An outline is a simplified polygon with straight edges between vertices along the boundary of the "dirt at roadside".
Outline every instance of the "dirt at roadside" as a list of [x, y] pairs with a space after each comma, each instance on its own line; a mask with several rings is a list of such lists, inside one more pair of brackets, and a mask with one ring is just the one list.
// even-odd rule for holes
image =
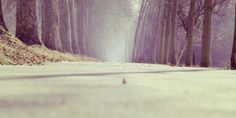
[[65, 53], [48, 49], [46, 47], [38, 45], [32, 46], [28, 46], [23, 43], [17, 38], [13, 35], [6, 31], [2, 28], [0, 26], [0, 64], [5, 65], [21, 65], [25, 64], [29, 65], [42, 64], [46, 62], [57, 62], [66, 61], [71, 62], [90, 61], [97, 61], [96, 59], [84, 56], [77, 55], [73, 55], [68, 53]]

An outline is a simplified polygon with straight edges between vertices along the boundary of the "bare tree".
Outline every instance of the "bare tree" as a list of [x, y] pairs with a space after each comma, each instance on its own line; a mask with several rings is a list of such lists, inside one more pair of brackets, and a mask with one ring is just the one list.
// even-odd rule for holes
[[[195, 0], [195, 7], [192, 7], [193, 6], [193, 2], [194, 1], [190, 0], [190, 6], [188, 5], [189, 3], [185, 0], [181, 0], [178, 11], [179, 22], [178, 26], [184, 30], [185, 30], [186, 40], [186, 44], [185, 44], [181, 47], [179, 47], [179, 49], [182, 48], [181, 52], [180, 50], [178, 56], [178, 60], [181, 60], [183, 55], [185, 54], [185, 63], [187, 66], [194, 65], [196, 60], [194, 57], [195, 53], [193, 49], [194, 49], [194, 39], [193, 37], [198, 35], [201, 32], [202, 20], [204, 13], [205, 8], [204, 5], [204, 0]], [[216, 16], [220, 16], [222, 13], [224, 7], [228, 5], [224, 5], [225, 2], [226, 4], [228, 0], [213, 0], [212, 3], [212, 11], [213, 9], [215, 10], [211, 12]], [[191, 28], [192, 22], [193, 24], [193, 29]], [[194, 29], [193, 33], [191, 33], [192, 31]], [[190, 17], [194, 17], [193, 19]], [[185, 36], [183, 39], [185, 40]], [[191, 14], [190, 15], [190, 10], [191, 12]], [[183, 52], [187, 51], [186, 52], [186, 53]], [[191, 9], [189, 10], [186, 9]], [[192, 9], [194, 8], [194, 10]], [[184, 40], [183, 42], [185, 42]], [[191, 5], [192, 3], [192, 6]]]
[[200, 66], [203, 67], [209, 67], [211, 63], [211, 31], [212, 19], [213, 3], [212, 5], [213, 1], [214, 0], [205, 0], [204, 7], [204, 12], [203, 25], [203, 29], [201, 49], [201, 61]]

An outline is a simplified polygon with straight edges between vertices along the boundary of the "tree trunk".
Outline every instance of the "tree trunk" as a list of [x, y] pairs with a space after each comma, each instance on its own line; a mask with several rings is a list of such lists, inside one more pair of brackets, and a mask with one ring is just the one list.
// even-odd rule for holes
[[76, 29], [81, 27], [77, 27], [76, 22], [77, 21], [76, 18], [77, 12], [78, 14], [76, 7], [76, 1], [78, 0], [69, 0], [70, 16], [71, 33], [72, 49], [75, 54], [79, 54], [80, 52], [78, 40], [78, 36], [76, 31], [78, 30]]
[[28, 45], [42, 44], [41, 43], [39, 39], [37, 16], [36, 7], [36, 0], [17, 0], [17, 5], [16, 22], [16, 37], [17, 37], [23, 42]]
[[154, 63], [159, 63], [159, 54], [160, 56], [159, 52], [160, 54], [159, 49], [161, 48], [159, 48], [162, 44], [161, 39], [160, 41], [159, 30], [161, 27], [159, 27], [163, 24], [161, 24], [162, 20], [162, 16], [161, 18], [162, 12], [162, 8], [163, 4], [162, 0], [159, 0], [158, 5], [158, 11], [157, 15], [158, 14], [156, 23], [157, 22], [158, 22], [157, 25], [156, 32], [155, 43], [155, 48], [154, 46], [155, 50], [154, 54], [155, 52], [154, 57]]
[[163, 64], [164, 58], [164, 42], [165, 28], [166, 18], [167, 6], [165, 3], [164, 8], [162, 19], [160, 35], [160, 43], [159, 50], [159, 54], [158, 57], [159, 55], [158, 62], [161, 64]]
[[70, 18], [69, 1], [67, 0], [61, 0], [59, 3], [59, 14], [60, 18], [59, 16], [60, 26], [59, 28], [60, 32], [60, 37], [62, 45], [63, 51], [64, 51], [68, 52], [73, 53], [72, 49], [71, 34], [71, 29]]
[[138, 21], [137, 26], [135, 33], [134, 42], [133, 50], [132, 59], [133, 62], [137, 62], [138, 61], [137, 58], [137, 52], [138, 54], [137, 50], [139, 47], [139, 45], [138, 40], [139, 42], [138, 38], [139, 40], [139, 35], [141, 32], [141, 28], [144, 28], [142, 27], [138, 27], [140, 26], [142, 22], [140, 21], [143, 19], [144, 7], [145, 4], [144, 4], [146, 0], [142, 0], [141, 7], [139, 13]]
[[145, 51], [144, 53], [144, 51], [146, 35], [148, 31], [148, 14], [150, 6], [151, 5], [148, 5], [149, 0], [143, 0], [142, 3], [141, 9], [139, 15], [138, 24], [135, 34], [134, 46], [133, 53], [133, 62], [137, 62], [138, 63], [143, 62], [144, 58]]
[[172, 65], [176, 65], [176, 19], [178, 7], [179, 0], [174, 0], [172, 3], [172, 7], [174, 7], [170, 10], [172, 11], [171, 14], [171, 33], [170, 42], [171, 40], [170, 47], [170, 62]]
[[186, 66], [192, 66], [193, 62], [193, 49], [194, 33], [194, 21], [195, 17], [194, 14], [195, 10], [196, 0], [191, 0], [190, 7], [190, 9], [188, 17], [188, 26], [187, 31], [188, 29], [187, 33], [188, 31], [187, 36], [187, 44], [185, 62]]
[[84, 19], [85, 16], [84, 15], [86, 7], [84, 6], [85, 0], [76, 0], [76, 7], [77, 5], [76, 10], [77, 14], [76, 15], [76, 24], [77, 28], [76, 30], [78, 39], [76, 40], [78, 40], [78, 44], [80, 52], [80, 54], [84, 55], [86, 54], [85, 49], [86, 46], [84, 45], [85, 33], [84, 35], [85, 30], [84, 23], [85, 22]]
[[196, 66], [196, 54], [194, 50], [193, 51], [193, 56], [192, 65], [195, 66]]
[[211, 64], [211, 31], [212, 17], [213, 5], [212, 7], [213, 0], [205, 0], [204, 6], [204, 10], [203, 27], [202, 43], [201, 52], [201, 61], [200, 66], [203, 67], [209, 67]]
[[5, 23], [3, 16], [2, 8], [2, 4], [1, 0], [0, 1], [0, 26], [6, 30], [7, 32], [8, 30]]
[[235, 5], [235, 23], [234, 36], [233, 46], [232, 50], [231, 61], [231, 67], [232, 69], [236, 69], [236, 3]]
[[171, 15], [171, 10], [169, 5], [166, 6], [168, 6], [167, 11], [166, 18], [167, 16], [166, 21], [166, 27], [165, 31], [166, 29], [165, 33], [164, 48], [164, 55], [163, 64], [168, 64], [169, 54], [169, 44], [170, 40], [169, 42], [170, 38], [170, 27], [171, 23], [170, 25], [171, 21], [171, 18], [170, 13]]
[[58, 50], [62, 51], [62, 45], [60, 40], [59, 31], [59, 19], [58, 4], [58, 0], [43, 0], [43, 6], [42, 4], [43, 9], [42, 30], [42, 39], [45, 46], [49, 48], [54, 50]]
[[[76, 9], [77, 13], [76, 14], [76, 30], [77, 38], [79, 39], [77, 39], [80, 52], [80, 54], [84, 55], [88, 54], [87, 53], [86, 47], [87, 49], [86, 42], [86, 36], [87, 38], [86, 31], [87, 33], [86, 28], [87, 19], [86, 14], [87, 9], [86, 4], [87, 6], [86, 1], [87, 0], [76, 0], [76, 7], [77, 5]], [[74, 48], [79, 48], [74, 45], [73, 46]], [[73, 49], [75, 50], [77, 49]]]

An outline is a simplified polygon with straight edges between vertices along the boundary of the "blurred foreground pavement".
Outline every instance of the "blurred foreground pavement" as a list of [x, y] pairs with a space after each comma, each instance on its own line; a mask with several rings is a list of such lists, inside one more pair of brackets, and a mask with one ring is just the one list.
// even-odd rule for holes
[[[236, 71], [211, 69], [189, 68], [170, 67], [161, 65], [135, 64], [121, 63], [96, 63], [91, 62], [87, 63], [60, 63], [56, 64], [52, 63], [41, 66], [0, 66], [0, 118], [236, 118]], [[124, 78], [128, 84], [121, 84]]]

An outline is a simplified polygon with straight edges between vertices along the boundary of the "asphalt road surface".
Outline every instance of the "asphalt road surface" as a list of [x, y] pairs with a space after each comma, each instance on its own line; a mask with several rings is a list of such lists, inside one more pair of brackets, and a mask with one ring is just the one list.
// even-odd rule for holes
[[[137, 64], [117, 63], [68, 63], [48, 64], [41, 66], [0, 66], [0, 118], [236, 118], [236, 71], [211, 69], [191, 68], [183, 68], [171, 67], [160, 65]], [[122, 84], [124, 80], [127, 84]]]

